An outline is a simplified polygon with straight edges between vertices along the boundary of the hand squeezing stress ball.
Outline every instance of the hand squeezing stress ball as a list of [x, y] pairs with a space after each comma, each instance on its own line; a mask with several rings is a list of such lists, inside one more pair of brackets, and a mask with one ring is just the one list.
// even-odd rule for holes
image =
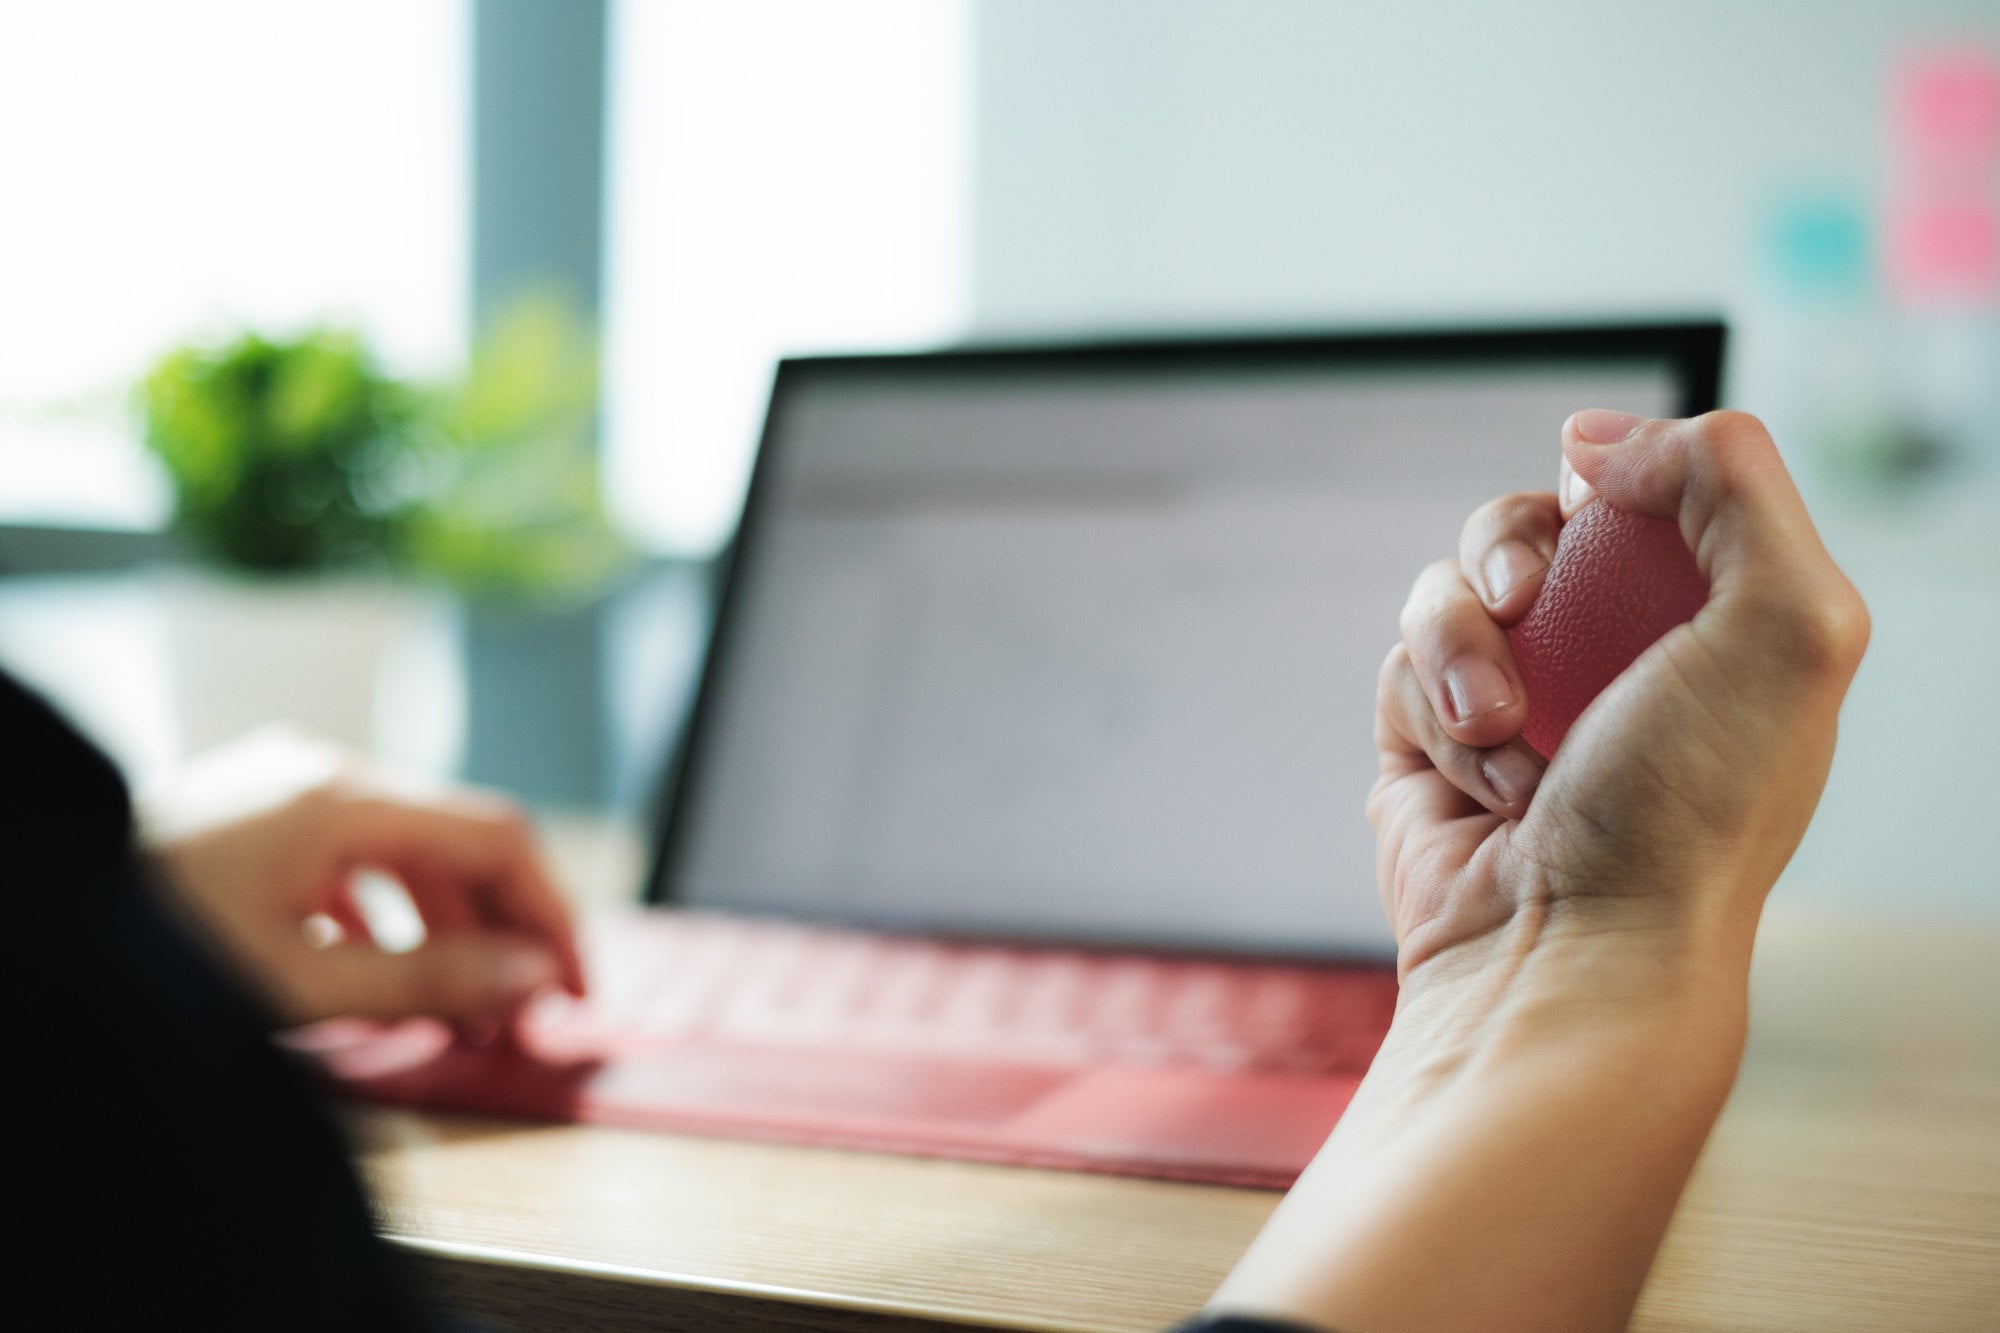
[[1378, 778], [1369, 802], [1382, 898], [1398, 940], [1401, 992], [1392, 1031], [1332, 1136], [1210, 1307], [1342, 1330], [1591, 1330], [1624, 1327], [1688, 1175], [1733, 1082], [1744, 1042], [1750, 953], [1763, 900], [1809, 823], [1832, 757], [1839, 709], [1869, 636], [1866, 607], [1825, 551], [1771, 439], [1756, 419], [1728, 411], [1670, 421], [1590, 409], [1564, 424], [1561, 493], [1510, 494], [1480, 507], [1462, 528], [1459, 555], [1419, 575], [1377, 685]]
[[[1423, 570], [1402, 613], [1402, 641], [1383, 665], [1377, 723], [1381, 773], [1371, 804], [1386, 904], [1399, 935], [1405, 976], [1434, 954], [1531, 905], [1609, 901], [1675, 918], [1735, 909], [1752, 913], [1809, 822], [1833, 751], [1838, 707], [1866, 639], [1866, 608], [1826, 553], [1769, 436], [1754, 418], [1723, 412], [1688, 421], [1648, 421], [1615, 411], [1580, 411], [1564, 426], [1562, 494], [1522, 493], [1490, 501], [1466, 521], [1457, 558]], [[1544, 737], [1525, 731], [1544, 709], [1553, 725]]]

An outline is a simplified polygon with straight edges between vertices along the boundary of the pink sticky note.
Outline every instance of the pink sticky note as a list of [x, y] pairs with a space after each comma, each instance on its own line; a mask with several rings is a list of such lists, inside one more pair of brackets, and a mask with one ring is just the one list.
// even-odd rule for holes
[[1925, 156], [1944, 154], [1955, 158], [2000, 156], [2000, 56], [1983, 49], [1966, 48], [1913, 56], [1905, 62], [1898, 79], [1898, 130], [1904, 149]]
[[1906, 201], [1893, 212], [1888, 232], [1889, 269], [1897, 294], [1905, 300], [1925, 304], [1939, 302], [1982, 302], [2000, 298], [2000, 207], [1978, 200], [1929, 202]]

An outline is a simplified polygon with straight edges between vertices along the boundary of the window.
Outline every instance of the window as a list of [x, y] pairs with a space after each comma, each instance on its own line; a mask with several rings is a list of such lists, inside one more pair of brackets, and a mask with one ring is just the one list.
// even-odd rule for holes
[[774, 360], [785, 352], [917, 345], [949, 339], [963, 326], [968, 304], [971, 18], [968, 0], [854, 0], [834, 6], [807, 0], [620, 0], [612, 17], [607, 280], [606, 457], [609, 495], [632, 535], [655, 549], [699, 556], [726, 540], [736, 517]]
[[281, 330], [328, 317], [362, 326], [398, 371], [441, 370], [458, 356], [466, 334], [468, 6], [466, 0], [185, 0], [67, 0], [0, 8], [0, 333], [0, 520], [156, 527], [167, 512], [165, 485], [140, 452], [127, 406], [130, 385], [166, 346], [248, 325]]

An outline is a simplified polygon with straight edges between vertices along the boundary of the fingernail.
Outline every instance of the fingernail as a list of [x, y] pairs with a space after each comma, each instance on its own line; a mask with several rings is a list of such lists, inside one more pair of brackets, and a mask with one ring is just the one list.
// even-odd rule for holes
[[1510, 804], [1520, 801], [1533, 791], [1539, 782], [1542, 770], [1536, 762], [1513, 745], [1490, 751], [1481, 763], [1481, 772], [1503, 802]]
[[1574, 414], [1573, 425], [1577, 437], [1586, 442], [1600, 445], [1616, 443], [1627, 439], [1646, 419], [1626, 412], [1603, 409], [1587, 409]]
[[520, 994], [551, 984], [555, 980], [556, 967], [553, 959], [543, 952], [531, 949], [510, 949], [499, 953], [495, 965], [495, 977], [497, 988], [506, 994]]
[[1589, 483], [1579, 476], [1565, 459], [1561, 470], [1559, 492], [1561, 507], [1571, 514], [1594, 496], [1594, 490]]
[[1507, 540], [1494, 549], [1481, 564], [1481, 572], [1489, 605], [1498, 605], [1517, 587], [1546, 568], [1547, 563], [1535, 548], [1517, 540]]
[[1464, 658], [1446, 667], [1445, 680], [1449, 703], [1457, 721], [1468, 721], [1492, 712], [1513, 702], [1513, 692], [1503, 672], [1492, 662], [1478, 658]]

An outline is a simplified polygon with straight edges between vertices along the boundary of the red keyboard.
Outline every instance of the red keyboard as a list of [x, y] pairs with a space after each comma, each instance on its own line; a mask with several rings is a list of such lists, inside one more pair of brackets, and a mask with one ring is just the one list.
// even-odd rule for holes
[[1281, 964], [930, 940], [764, 920], [666, 911], [603, 916], [584, 928], [591, 999], [548, 996], [524, 1017], [517, 1043], [485, 1048], [457, 1044], [439, 1024], [326, 1025], [301, 1038], [353, 1092], [379, 1100], [444, 1108], [1262, 1185], [1289, 1184], [1337, 1118], [1387, 1030], [1397, 995], [1392, 969]]

